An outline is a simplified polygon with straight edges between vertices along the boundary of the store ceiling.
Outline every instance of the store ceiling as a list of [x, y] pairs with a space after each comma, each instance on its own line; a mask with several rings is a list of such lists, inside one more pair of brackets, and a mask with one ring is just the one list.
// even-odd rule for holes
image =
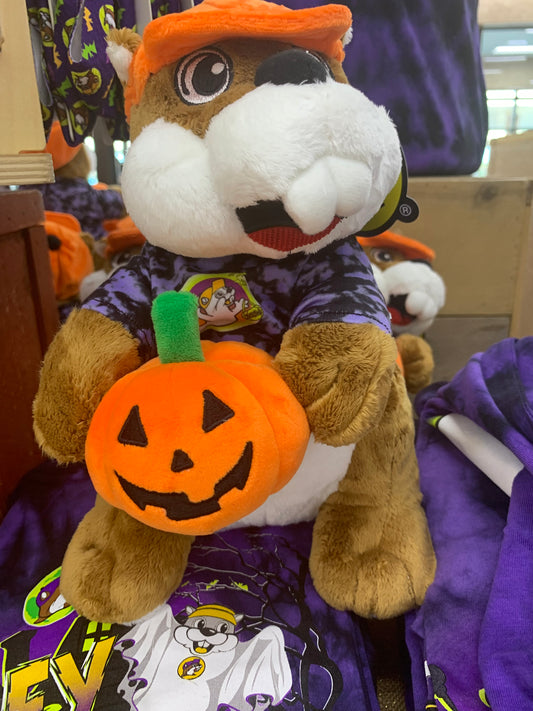
[[482, 28], [481, 37], [481, 51], [487, 89], [533, 89], [533, 25], [529, 27]]

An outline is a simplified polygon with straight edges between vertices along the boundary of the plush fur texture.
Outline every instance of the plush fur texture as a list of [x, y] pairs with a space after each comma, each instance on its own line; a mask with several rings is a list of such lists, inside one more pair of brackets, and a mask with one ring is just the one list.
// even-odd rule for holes
[[60, 589], [65, 599], [75, 602], [77, 612], [85, 617], [105, 622], [129, 622], [139, 618], [167, 600], [182, 578], [193, 538], [164, 532], [149, 528], [97, 497], [96, 505], [83, 519], [69, 545], [63, 561]]
[[[127, 51], [115, 53], [122, 76], [132, 53], [126, 96], [131, 106], [132, 144], [123, 173], [123, 195], [133, 218], [148, 240], [178, 254], [208, 257], [242, 252], [281, 259], [294, 249], [265, 246], [247, 235], [234, 211], [268, 199], [280, 200], [304, 234], [314, 239], [297, 243], [297, 251], [312, 252], [341, 237], [354, 233], [375, 213], [400, 174], [401, 156], [397, 135], [387, 114], [347, 84], [339, 64], [329, 51], [310, 60], [321, 65], [321, 79], [313, 83], [255, 82], [256, 72], [263, 60], [293, 46], [272, 39], [225, 39], [223, 23], [209, 27], [217, 35], [209, 41], [232, 60], [209, 65], [232, 74], [226, 90], [196, 104], [180, 93], [180, 46], [163, 42], [174, 58], [150, 72], [149, 62], [154, 46], [138, 45], [131, 34], [115, 37]], [[316, 588], [328, 603], [369, 616], [398, 615], [420, 602], [434, 572], [434, 559], [419, 494], [411, 409], [404, 381], [395, 363], [397, 349], [393, 337], [371, 324], [317, 323], [299, 325], [285, 333], [275, 366], [305, 410], [316, 443], [337, 446], [347, 473], [332, 468], [321, 494], [328, 497], [316, 517], [310, 565]], [[139, 618], [164, 600], [181, 579], [191, 538], [149, 528], [99, 501], [75, 533], [64, 560], [61, 587], [64, 596], [82, 614], [99, 621], [128, 621]], [[75, 312], [62, 328], [46, 356], [35, 406], [35, 432], [44, 450], [61, 462], [80, 460], [89, 422], [103, 395], [121, 375], [139, 366], [136, 342], [122, 327], [97, 313]], [[164, 17], [144, 35], [160, 42]], [[339, 219], [326, 234], [309, 232], [325, 226], [335, 213]], [[309, 485], [302, 483], [295, 494], [307, 500]], [[271, 508], [288, 523], [289, 508]], [[233, 0], [215, 0], [222, 8]], [[347, 27], [336, 36], [339, 43]], [[274, 12], [267, 2], [264, 12]]]
[[391, 266], [384, 271], [380, 287], [388, 304], [394, 295], [406, 295], [405, 306], [406, 311], [413, 317], [412, 321], [406, 325], [398, 324], [393, 325], [394, 334], [408, 333], [420, 335], [426, 332], [432, 324], [437, 314], [444, 305], [445, 299], [445, 286], [441, 276], [427, 264], [409, 261], [403, 261]]
[[392, 189], [400, 172], [401, 158], [397, 133], [384, 108], [375, 105], [348, 84], [330, 79], [320, 84], [254, 86], [255, 70], [263, 58], [284, 45], [239, 40], [223, 42], [216, 46], [233, 58], [234, 78], [230, 88], [205, 106], [188, 106], [175, 100], [173, 67], [165, 67], [148, 81], [140, 107], [132, 115], [132, 129], [143, 127], [133, 142], [125, 162], [122, 178], [123, 195], [135, 224], [151, 243], [186, 256], [213, 257], [236, 253], [250, 253], [269, 258], [281, 258], [287, 254], [249, 239], [234, 210], [260, 201], [281, 199], [286, 210], [305, 234], [313, 235], [326, 229], [336, 215], [343, 218], [326, 236], [290, 251], [315, 252], [336, 239], [358, 232], [378, 210], [385, 195]]
[[356, 610], [360, 615], [385, 619], [396, 616], [421, 603], [435, 572], [435, 559], [418, 486], [418, 467], [413, 444], [414, 426], [410, 404], [405, 391], [405, 383], [399, 369], [395, 367], [384, 413], [370, 431], [356, 446], [348, 471], [338, 488], [322, 506], [314, 526], [310, 568], [314, 583], [321, 596], [336, 608]]
[[151, 22], [145, 29], [143, 43], [134, 54], [125, 96], [126, 113], [129, 118], [131, 106], [141, 102], [146, 84], [150, 77], [159, 73], [162, 68], [195, 51], [234, 38], [249, 38], [251, 45], [265, 40], [283, 42], [287, 45], [301, 47], [314, 52], [319, 52], [336, 61], [342, 61], [344, 57], [343, 44], [350, 39], [351, 17], [349, 10], [341, 5], [301, 9], [297, 12], [273, 3], [266, 4], [260, 0], [205, 0], [185, 13], [175, 13]]
[[92, 416], [102, 397], [115, 381], [140, 365], [136, 342], [121, 324], [113, 322], [97, 313], [85, 310], [74, 310], [54, 339], [46, 355], [41, 372], [39, 389], [33, 404], [34, 430], [37, 441], [49, 456], [64, 464], [83, 460], [86, 436]]
[[90, 162], [87, 152], [84, 146], [82, 145], [71, 160], [55, 171], [56, 179], [64, 179], [87, 178], [91, 169]]
[[[143, 94], [142, 102], [131, 109], [130, 134], [133, 142], [142, 130], [160, 117], [169, 122], [178, 124], [198, 136], [203, 138], [209, 126], [211, 119], [224, 108], [255, 88], [254, 82], [256, 67], [274, 52], [283, 50], [287, 46], [279, 42], [264, 42], [251, 43], [246, 40], [236, 39], [216, 45], [232, 58], [233, 80], [225, 91], [200, 107], [176, 101], [174, 82], [176, 63], [162, 68], [157, 74], [150, 76]], [[342, 69], [337, 63], [335, 77], [338, 81], [340, 76], [344, 76]]]
[[340, 446], [360, 441], [382, 416], [392, 380], [397, 352], [394, 340], [375, 326], [369, 324], [357, 325], [338, 323], [301, 324], [285, 334], [280, 351], [275, 360], [275, 365], [306, 410], [311, 429], [317, 441], [334, 446]]
[[404, 371], [404, 375], [408, 392], [415, 394], [430, 384], [432, 380], [434, 368], [434, 362], [433, 351], [430, 345], [425, 339], [409, 333], [405, 333], [398, 336], [396, 339], [397, 346], [402, 360]]
[[391, 315], [391, 325], [393, 333], [396, 337], [408, 391], [413, 394], [430, 384], [433, 375], [434, 363], [432, 348], [423, 336], [431, 326], [435, 317], [444, 304], [446, 291], [442, 278], [432, 267], [435, 256], [435, 251], [420, 241], [389, 231], [369, 238], [359, 237], [358, 240], [370, 260], [376, 282], [386, 301]]
[[125, 85], [128, 79], [129, 70], [133, 55], [141, 43], [141, 37], [130, 29], [126, 28], [119, 29], [113, 28], [108, 35], [108, 45], [107, 54], [121, 82]]
[[[272, 495], [252, 513], [227, 528], [232, 528], [245, 526], [285, 525], [315, 519], [322, 502], [337, 489], [339, 483], [345, 476], [355, 445], [349, 445], [333, 448], [318, 442], [311, 437], [302, 463], [290, 481], [280, 490]], [[302, 491], [306, 491], [306, 499], [302, 501]]]
[[407, 334], [421, 335], [427, 332], [445, 302], [446, 290], [443, 278], [432, 268], [436, 253], [430, 247], [418, 241], [390, 231], [369, 238], [359, 237], [358, 240], [370, 260], [376, 281], [391, 311], [392, 319], [391, 325], [394, 335]]

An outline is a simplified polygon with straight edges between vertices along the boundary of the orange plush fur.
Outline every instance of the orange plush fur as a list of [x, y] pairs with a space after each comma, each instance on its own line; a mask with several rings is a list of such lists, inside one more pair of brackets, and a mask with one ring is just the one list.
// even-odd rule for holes
[[52, 236], [58, 239], [60, 243], [59, 249], [49, 249], [49, 256], [56, 298], [61, 301], [70, 299], [78, 294], [81, 282], [94, 268], [94, 262], [89, 248], [83, 238], [80, 225], [77, 219], [69, 214], [50, 211], [45, 211], [45, 231], [48, 237]]
[[[153, 359], [120, 380], [107, 392], [93, 417], [86, 442], [86, 461], [95, 488], [103, 498], [148, 526], [174, 533], [205, 535], [231, 524], [258, 508], [270, 494], [279, 490], [288, 482], [302, 461], [309, 438], [309, 428], [304, 411], [286, 384], [272, 367], [270, 357], [252, 346], [239, 342], [213, 343], [204, 340], [202, 347], [205, 360], [200, 362], [161, 363], [159, 358]], [[245, 451], [249, 451], [249, 469], [244, 487], [233, 486], [218, 503], [218, 509], [186, 518], [170, 518], [164, 508], [149, 506], [142, 511], [124, 491], [117, 474], [131, 486], [137, 486], [158, 496], [186, 494], [196, 509], [213, 496], [216, 484], [236, 466]], [[203, 411], [198, 409], [199, 391], [217, 392], [217, 397], [232, 414], [223, 428], [202, 428]], [[116, 438], [133, 407], [146, 439], [138, 446], [127, 448]], [[173, 454], [178, 450], [184, 457], [186, 449], [187, 462], [172, 468]]]

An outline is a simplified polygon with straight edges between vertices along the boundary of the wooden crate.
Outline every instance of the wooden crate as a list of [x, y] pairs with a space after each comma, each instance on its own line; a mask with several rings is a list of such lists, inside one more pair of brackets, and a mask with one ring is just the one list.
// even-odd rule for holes
[[38, 191], [0, 192], [0, 401], [3, 405], [0, 409], [0, 517], [4, 510], [6, 499], [22, 475], [43, 459], [33, 436], [32, 423], [32, 402], [37, 389], [40, 365], [45, 352], [59, 324], [46, 238], [43, 225], [44, 215], [41, 195]]
[[533, 178], [533, 130], [518, 134], [514, 134], [498, 139], [492, 140], [490, 144], [490, 158], [488, 168], [488, 177], [495, 178], [507, 177], [511, 178], [524, 177]]
[[526, 26], [533, 23], [533, 7], [529, 0], [479, 0], [478, 5], [478, 20], [481, 25], [497, 26], [522, 25]]
[[53, 182], [54, 176], [51, 154], [41, 152], [45, 146], [45, 137], [41, 115], [38, 91], [31, 46], [29, 24], [24, 0], [9, 0], [0, 4], [0, 185], [14, 185]]
[[411, 225], [396, 223], [393, 230], [424, 242], [436, 251], [435, 267], [444, 279], [447, 289], [446, 305], [426, 335], [435, 352], [436, 366], [435, 379], [450, 379], [466, 362], [471, 355], [508, 336], [522, 337], [533, 334], [533, 181], [528, 179], [463, 178], [410, 178], [409, 193], [420, 206], [420, 217]]

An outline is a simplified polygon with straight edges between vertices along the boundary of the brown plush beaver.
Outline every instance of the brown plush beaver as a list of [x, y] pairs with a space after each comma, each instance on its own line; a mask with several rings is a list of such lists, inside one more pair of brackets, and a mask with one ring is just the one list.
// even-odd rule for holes
[[[142, 253], [112, 275], [63, 326], [46, 355], [34, 408], [34, 431], [45, 452], [61, 462], [81, 461], [90, 420], [104, 394], [119, 378], [156, 354], [150, 314], [152, 300], [165, 290], [189, 291], [197, 297], [202, 334], [215, 341], [230, 339], [248, 342], [275, 356], [274, 365], [305, 410], [313, 438], [328, 453], [315, 468], [316, 480], [329, 479], [318, 495], [304, 477], [290, 495], [301, 499], [303, 516], [315, 518], [310, 568], [316, 589], [330, 605], [366, 616], [393, 617], [420, 603], [434, 574], [435, 561], [419, 491], [411, 409], [385, 304], [356, 236], [375, 215], [400, 179], [402, 160], [397, 134], [385, 110], [348, 85], [341, 66], [352, 17], [344, 5], [331, 5], [295, 11], [261, 0], [206, 0], [192, 9], [151, 21], [141, 38], [128, 30], [111, 32], [109, 56], [124, 83], [132, 143], [123, 169], [122, 188], [128, 212], [147, 241]], [[100, 498], [76, 531], [63, 561], [61, 593], [83, 616], [104, 621], [125, 621], [138, 618], [165, 600], [181, 581], [192, 538], [145, 526]], [[350, 453], [339, 476], [333, 476], [337, 453]], [[301, 518], [298, 506], [291, 519], [286, 510], [278, 524]], [[142, 407], [134, 411], [137, 434], [142, 426]], [[140, 446], [134, 437], [122, 437], [121, 446]], [[164, 491], [148, 505], [166, 506]]]

